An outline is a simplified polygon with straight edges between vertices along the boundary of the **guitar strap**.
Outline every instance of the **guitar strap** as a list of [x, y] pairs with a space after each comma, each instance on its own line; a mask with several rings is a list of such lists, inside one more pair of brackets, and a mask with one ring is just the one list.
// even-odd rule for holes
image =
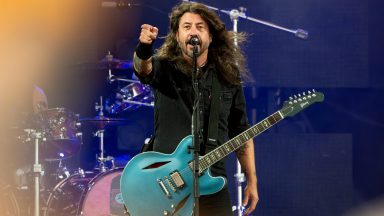
[[207, 138], [205, 152], [209, 152], [211, 150], [215, 149], [217, 146], [218, 129], [219, 113], [219, 98], [220, 100], [219, 91], [219, 83], [216, 72], [215, 72], [211, 74], [211, 81], [212, 85], [211, 94], [211, 99], [210, 110], [209, 121]]
[[[212, 71], [211, 74], [211, 98], [210, 111], [208, 129], [206, 144], [205, 148], [201, 148], [202, 152], [200, 153], [204, 154], [216, 148], [217, 146], [218, 128], [219, 114], [220, 88], [219, 83], [216, 72]], [[179, 98], [182, 98], [180, 93], [177, 89], [175, 83], [173, 83], [174, 87]], [[183, 106], [187, 113], [189, 113], [187, 106], [183, 102]]]

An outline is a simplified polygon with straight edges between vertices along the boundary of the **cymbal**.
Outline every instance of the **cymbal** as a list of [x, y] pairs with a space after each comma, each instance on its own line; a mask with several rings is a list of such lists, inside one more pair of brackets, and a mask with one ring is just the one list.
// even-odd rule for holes
[[90, 62], [76, 63], [71, 65], [71, 67], [79, 68], [83, 69], [102, 70], [106, 70], [110, 69], [115, 70], [129, 70], [133, 69], [133, 62], [129, 60], [120, 60], [115, 58], [109, 59], [103, 58], [103, 59], [97, 62]]
[[99, 128], [104, 128], [107, 126], [116, 126], [125, 125], [129, 123], [128, 119], [122, 118], [113, 118], [102, 116], [95, 116], [97, 117], [85, 118], [81, 118], [80, 121], [90, 123], [94, 125]]
[[129, 60], [122, 60], [114, 58], [103, 58], [99, 63], [99, 68], [102, 69], [116, 69], [123, 70], [132, 69], [133, 67], [133, 62]]

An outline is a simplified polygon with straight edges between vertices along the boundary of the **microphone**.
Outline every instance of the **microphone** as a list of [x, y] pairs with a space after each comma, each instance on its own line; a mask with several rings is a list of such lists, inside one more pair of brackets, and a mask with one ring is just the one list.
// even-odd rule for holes
[[198, 36], [196, 35], [195, 35], [191, 36], [191, 37], [188, 41], [187, 43], [193, 45], [193, 46], [200, 45], [200, 40]]
[[301, 39], [307, 39], [309, 35], [308, 36], [308, 32], [302, 29], [297, 29], [294, 33], [296, 37], [297, 37]]

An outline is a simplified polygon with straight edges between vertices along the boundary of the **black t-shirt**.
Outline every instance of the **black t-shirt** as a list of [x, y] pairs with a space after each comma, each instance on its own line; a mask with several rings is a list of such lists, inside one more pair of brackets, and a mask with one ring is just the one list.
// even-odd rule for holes
[[[141, 77], [136, 73], [142, 83], [150, 85], [153, 89], [155, 98], [154, 117], [154, 151], [165, 153], [172, 153], [183, 138], [191, 134], [191, 130], [192, 112], [194, 100], [194, 94], [191, 77], [176, 69], [173, 63], [166, 60], [153, 57], [153, 70], [147, 77]], [[249, 126], [246, 115], [246, 106], [242, 86], [237, 86], [228, 84], [218, 79], [220, 88], [219, 99], [219, 115], [217, 145], [220, 145], [229, 139], [234, 137], [249, 128]], [[201, 146], [201, 154], [205, 154], [218, 146], [207, 146], [206, 142], [208, 127], [210, 110], [212, 79], [213, 73], [217, 73], [212, 63], [202, 68], [203, 73], [199, 80], [200, 104], [199, 108], [200, 116], [201, 130], [204, 142]], [[212, 174], [225, 176], [225, 171], [224, 160], [218, 162], [211, 167]]]

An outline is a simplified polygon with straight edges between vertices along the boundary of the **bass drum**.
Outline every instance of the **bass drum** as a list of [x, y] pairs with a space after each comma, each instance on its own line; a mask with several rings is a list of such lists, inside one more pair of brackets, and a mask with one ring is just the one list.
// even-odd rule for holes
[[60, 182], [58, 184], [53, 190], [48, 199], [44, 216], [72, 216], [76, 215], [93, 216], [126, 216], [124, 205], [120, 189], [120, 179], [123, 169], [124, 168], [118, 168], [102, 173], [87, 172], [83, 174], [75, 174]]

